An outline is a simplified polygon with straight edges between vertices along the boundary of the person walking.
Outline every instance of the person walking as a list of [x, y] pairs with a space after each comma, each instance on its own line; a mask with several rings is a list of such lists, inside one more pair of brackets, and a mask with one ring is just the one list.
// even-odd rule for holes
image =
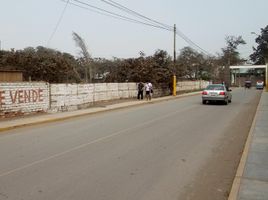
[[137, 98], [138, 100], [142, 100], [143, 99], [143, 95], [144, 85], [142, 82], [139, 82], [138, 85], [138, 93]]
[[146, 98], [147, 102], [149, 100], [151, 100], [152, 96], [153, 89], [152, 88], [152, 84], [150, 82], [146, 82], [145, 87]]

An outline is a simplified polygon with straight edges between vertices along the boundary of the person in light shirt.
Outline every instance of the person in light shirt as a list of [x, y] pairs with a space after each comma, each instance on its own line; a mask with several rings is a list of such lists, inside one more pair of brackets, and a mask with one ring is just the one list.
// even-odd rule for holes
[[148, 82], [146, 82], [145, 87], [146, 100], [149, 101], [147, 100], [151, 100], [153, 91], [153, 88], [152, 83]]

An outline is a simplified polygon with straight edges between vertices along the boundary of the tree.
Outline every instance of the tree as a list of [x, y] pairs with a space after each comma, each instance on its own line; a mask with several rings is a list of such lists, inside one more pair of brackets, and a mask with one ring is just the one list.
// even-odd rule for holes
[[246, 59], [241, 59], [240, 56], [240, 54], [237, 49], [239, 45], [243, 45], [247, 43], [243, 40], [242, 36], [234, 37], [236, 36], [228, 36], [225, 38], [226, 44], [227, 46], [224, 48], [222, 48], [222, 54], [219, 59], [219, 62], [223, 68], [224, 66], [222, 75], [223, 73], [222, 81], [225, 81], [226, 84], [230, 85], [230, 66], [233, 65], [238, 65], [246, 61], [244, 60]]
[[190, 47], [185, 47], [181, 50], [180, 54], [177, 59], [177, 73], [179, 77], [194, 79], [198, 79], [201, 78], [202, 71], [204, 67], [205, 61], [205, 60], [204, 56], [200, 53], [199, 53]]
[[90, 66], [91, 60], [92, 60], [90, 55], [86, 44], [83, 38], [77, 34], [78, 33], [73, 32], [73, 38], [77, 46], [78, 47], [80, 48], [80, 52], [83, 57], [82, 59], [85, 70], [85, 82], [88, 82], [88, 67], [89, 69], [89, 82], [92, 83], [93, 77], [93, 70], [91, 64]]
[[207, 80], [212, 80], [214, 82], [218, 82], [220, 81], [220, 77], [219, 75], [221, 71], [221, 65], [219, 63], [219, 58], [215, 56], [211, 57], [206, 58], [205, 63], [204, 71], [208, 73], [206, 73], [202, 74], [202, 79]]
[[227, 36], [225, 39], [227, 46], [224, 48], [222, 48], [222, 55], [221, 59], [223, 66], [237, 65], [242, 63], [246, 60], [240, 58], [240, 54], [237, 50], [239, 45], [243, 45], [247, 43], [243, 40], [242, 36], [234, 37], [236, 36]]
[[173, 64], [171, 56], [169, 56], [167, 52], [163, 50], [157, 50], [154, 54], [152, 58], [152, 68], [153, 66], [152, 73], [152, 79], [153, 79], [155, 83], [154, 84], [160, 83], [169, 85], [172, 79], [173, 73]]
[[106, 81], [115, 82], [113, 81], [122, 82], [130, 81], [137, 82], [141, 81], [143, 82], [150, 81], [155, 85], [164, 84], [168, 85], [170, 81], [172, 74], [172, 60], [166, 51], [161, 50], [157, 50], [153, 56], [149, 56], [145, 57], [145, 55], [141, 50], [140, 57], [136, 58], [122, 59], [116, 59], [116, 65], [114, 65], [113, 70], [106, 76]]
[[[253, 48], [254, 53], [250, 55], [250, 57], [251, 61], [256, 65], [264, 65], [265, 63], [265, 59], [267, 59], [268, 61], [268, 24], [266, 27], [261, 29], [261, 34], [256, 37], [255, 42], [259, 45], [255, 48], [254, 46]], [[267, 60], [266, 62], [268, 62]]]
[[62, 53], [58, 51], [40, 46], [36, 47], [37, 48], [28, 47], [23, 50], [11, 51], [7, 51], [1, 52], [0, 57], [0, 68], [6, 70], [18, 70], [23, 71], [24, 77], [26, 80], [41, 81], [45, 81], [53, 83], [72, 82], [81, 82], [80, 76], [75, 69], [79, 66], [78, 65], [74, 57], [67, 53]]

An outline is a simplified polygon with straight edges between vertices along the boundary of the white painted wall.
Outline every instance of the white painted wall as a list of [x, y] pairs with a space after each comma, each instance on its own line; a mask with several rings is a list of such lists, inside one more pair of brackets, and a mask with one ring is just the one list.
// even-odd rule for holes
[[[136, 98], [137, 96], [137, 83], [108, 83], [86, 84], [50, 84], [42, 82], [22, 82], [20, 83], [0, 83], [0, 118], [17, 115], [26, 114], [36, 112], [55, 112], [75, 110], [88, 107], [95, 102], [113, 100], [117, 99]], [[205, 88], [210, 82], [199, 80], [201, 81], [189, 81], [177, 82], [177, 92], [184, 91], [191, 91]], [[162, 96], [169, 93], [168, 88], [163, 90], [154, 87], [154, 97]]]
[[207, 81], [201, 80], [197, 80], [199, 81], [185, 81], [177, 82], [176, 86], [176, 90], [177, 92], [182, 91], [193, 90], [197, 90], [206, 88], [209, 84], [209, 82]]
[[95, 84], [50, 84], [50, 98], [51, 102], [50, 107], [50, 111], [53, 112], [72, 110], [74, 110], [92, 105], [94, 102], [105, 101], [116, 99], [131, 98], [136, 97], [136, 83], [99, 83]]
[[0, 118], [8, 116], [14, 116], [19, 115], [36, 112], [47, 112], [49, 105], [49, 84], [44, 82], [21, 82], [19, 83], [0, 83]]

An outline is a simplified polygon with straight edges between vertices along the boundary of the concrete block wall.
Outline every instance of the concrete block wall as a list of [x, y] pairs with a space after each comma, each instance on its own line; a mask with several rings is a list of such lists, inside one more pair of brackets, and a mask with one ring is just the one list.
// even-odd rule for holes
[[87, 106], [94, 101], [94, 84], [50, 84], [50, 111], [53, 112], [63, 111], [74, 110], [79, 109], [79, 106]]
[[94, 84], [50, 84], [50, 111], [53, 112], [66, 111], [75, 110], [88, 107], [89, 106], [96, 102], [112, 100], [126, 98], [131, 98], [136, 97], [137, 91], [136, 87], [136, 83], [98, 83]]
[[120, 99], [119, 90], [119, 85], [121, 84], [117, 83], [108, 83], [106, 84], [107, 96], [108, 100], [116, 99]]
[[196, 81], [185, 81], [177, 82], [176, 88], [177, 92], [184, 91], [191, 91], [195, 90], [204, 89], [209, 83], [208, 81], [200, 80]]
[[22, 115], [39, 112], [47, 112], [49, 105], [49, 87], [48, 83], [42, 82], [20, 82], [16, 83], [0, 83], [0, 118], [10, 117], [15, 116]]
[[[55, 112], [68, 111], [86, 108], [96, 102], [128, 98], [137, 98], [137, 83], [108, 83], [86, 84], [50, 84], [42, 82], [22, 82], [20, 83], [0, 83], [0, 118], [25, 114], [36, 112]], [[205, 88], [208, 84], [208, 81], [189, 81], [177, 82], [177, 92], [182, 91], [191, 91]], [[164, 96], [170, 94], [169, 88], [158, 88], [154, 87], [154, 97]]]

